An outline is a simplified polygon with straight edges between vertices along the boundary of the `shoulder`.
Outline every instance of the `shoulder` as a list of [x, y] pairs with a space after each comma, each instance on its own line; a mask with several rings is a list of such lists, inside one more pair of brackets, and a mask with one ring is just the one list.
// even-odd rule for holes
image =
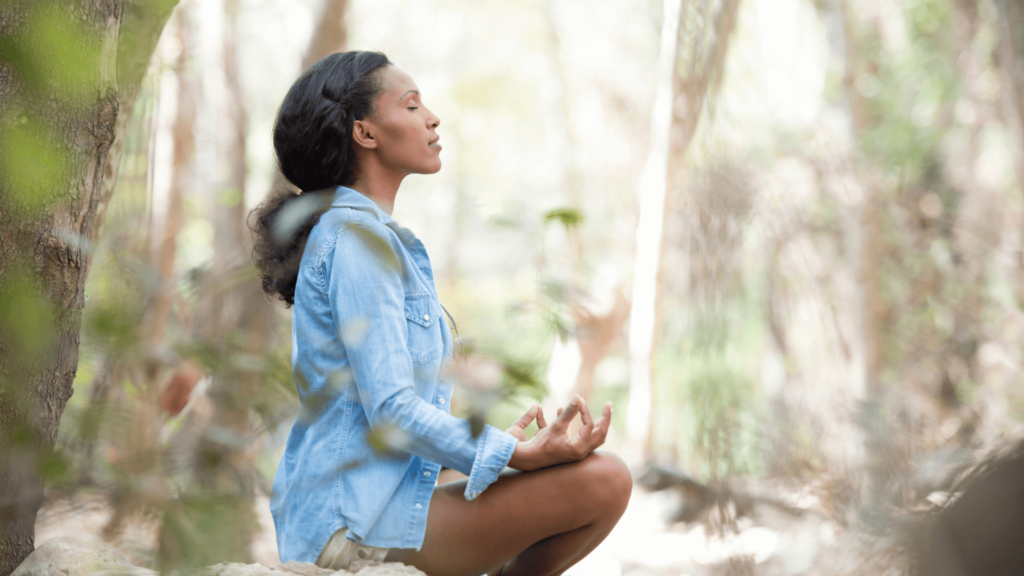
[[317, 248], [317, 266], [326, 284], [332, 283], [331, 278], [347, 278], [370, 284], [396, 281], [404, 272], [403, 259], [400, 243], [392, 230], [371, 217], [367, 218], [329, 218], [324, 224], [323, 240]]
[[341, 252], [349, 258], [368, 257], [380, 258], [390, 254], [395, 258], [400, 243], [392, 230], [365, 212], [345, 207], [333, 207], [322, 215], [320, 222], [311, 234], [310, 239], [317, 264], [322, 265]]

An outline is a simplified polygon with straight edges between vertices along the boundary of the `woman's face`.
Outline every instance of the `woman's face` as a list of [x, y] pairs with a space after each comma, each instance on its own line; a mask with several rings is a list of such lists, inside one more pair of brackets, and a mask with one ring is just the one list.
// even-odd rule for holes
[[438, 172], [441, 167], [439, 137], [435, 130], [440, 120], [423, 105], [418, 87], [408, 74], [393, 65], [381, 69], [384, 90], [377, 100], [374, 113], [360, 121], [366, 123], [365, 132], [376, 142], [375, 151], [380, 161], [384, 166], [404, 175], [409, 173], [430, 174]]

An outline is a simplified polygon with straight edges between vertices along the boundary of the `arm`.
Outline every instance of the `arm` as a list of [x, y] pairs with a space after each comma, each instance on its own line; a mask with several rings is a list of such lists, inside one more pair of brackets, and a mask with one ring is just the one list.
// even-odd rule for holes
[[[488, 424], [479, 436], [472, 438], [468, 421], [454, 417], [420, 398], [414, 391], [413, 366], [407, 347], [408, 327], [405, 315], [405, 294], [401, 277], [401, 262], [388, 239], [364, 226], [352, 225], [340, 233], [329, 259], [330, 273], [324, 277], [336, 328], [349, 360], [352, 377], [372, 429], [391, 424], [402, 432], [402, 450], [469, 475], [465, 496], [472, 500], [495, 480], [511, 458], [517, 443], [516, 438]], [[353, 329], [367, 321], [369, 325], [363, 330]]]

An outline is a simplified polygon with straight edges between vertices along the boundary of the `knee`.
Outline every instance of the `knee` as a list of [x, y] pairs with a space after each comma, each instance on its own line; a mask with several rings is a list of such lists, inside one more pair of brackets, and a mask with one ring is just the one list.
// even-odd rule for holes
[[630, 471], [621, 458], [611, 452], [600, 450], [591, 453], [583, 462], [586, 469], [587, 483], [594, 498], [617, 519], [625, 510], [632, 492], [633, 480]]

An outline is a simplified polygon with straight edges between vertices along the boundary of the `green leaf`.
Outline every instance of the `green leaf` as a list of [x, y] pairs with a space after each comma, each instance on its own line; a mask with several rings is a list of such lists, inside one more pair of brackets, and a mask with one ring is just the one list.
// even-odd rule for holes
[[545, 213], [544, 218], [545, 223], [556, 221], [559, 222], [568, 229], [576, 227], [583, 221], [583, 216], [581, 212], [571, 207], [559, 207]]

